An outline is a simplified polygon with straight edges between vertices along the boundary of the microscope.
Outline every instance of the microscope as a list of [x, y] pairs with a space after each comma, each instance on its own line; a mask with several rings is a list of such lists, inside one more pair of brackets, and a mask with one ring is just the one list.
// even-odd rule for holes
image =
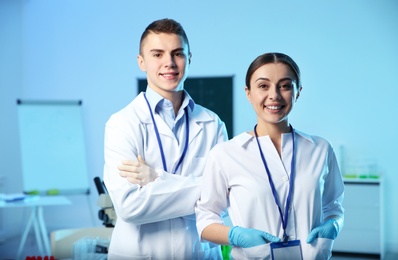
[[97, 201], [97, 205], [101, 208], [98, 213], [98, 218], [102, 221], [104, 226], [107, 227], [114, 227], [117, 217], [112, 202], [104, 184], [99, 177], [95, 177], [94, 180], [95, 185], [97, 189], [99, 195], [99, 199]]

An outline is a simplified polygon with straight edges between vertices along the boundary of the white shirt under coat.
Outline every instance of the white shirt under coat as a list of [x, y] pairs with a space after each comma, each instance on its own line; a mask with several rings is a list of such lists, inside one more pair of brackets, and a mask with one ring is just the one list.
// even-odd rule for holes
[[[246, 228], [253, 228], [265, 231], [281, 238], [283, 237], [282, 223], [259, 151], [256, 139], [247, 133], [242, 133], [231, 140], [215, 147], [209, 154], [203, 177], [203, 189], [196, 210], [198, 231], [200, 235], [205, 227], [213, 223], [223, 223], [222, 213], [228, 211], [232, 224]], [[289, 212], [287, 228], [287, 234], [291, 240], [300, 239], [304, 259], [329, 259], [334, 240], [317, 238], [312, 245], [307, 245], [306, 240], [310, 231], [321, 224], [325, 218], [332, 215], [343, 216], [344, 210], [342, 206], [344, 186], [332, 146], [323, 138], [308, 135], [299, 131], [295, 131], [296, 152], [295, 175], [292, 202]], [[280, 157], [269, 136], [259, 137], [259, 141], [282, 206], [284, 213], [289, 186], [289, 180], [291, 172], [292, 142], [291, 132], [282, 135], [282, 150]], [[243, 248], [233, 247], [232, 252], [233, 259], [270, 259], [270, 248], [269, 243], [251, 248]]]
[[[182, 105], [176, 116], [167, 109], [169, 101], [164, 99], [148, 87], [146, 94], [152, 108], [162, 143], [167, 164], [168, 173], [164, 171], [154, 127], [147, 104], [141, 92], [130, 104], [110, 117], [105, 128], [105, 152], [104, 181], [115, 208], [118, 218], [112, 236], [108, 255], [108, 259], [194, 259], [213, 258], [218, 259], [220, 255], [220, 248], [208, 243], [201, 243], [197, 232], [194, 211], [194, 206], [200, 195], [205, 158], [213, 146], [228, 139], [225, 125], [215, 113], [195, 103], [186, 92]], [[127, 159], [136, 160], [138, 155], [142, 155], [147, 164], [159, 172], [159, 178], [143, 187], [130, 183], [124, 178], [119, 176], [118, 164]], [[189, 144], [186, 155], [177, 172], [173, 174], [175, 168], [184, 148], [186, 137], [184, 108], [188, 107], [189, 121]]]

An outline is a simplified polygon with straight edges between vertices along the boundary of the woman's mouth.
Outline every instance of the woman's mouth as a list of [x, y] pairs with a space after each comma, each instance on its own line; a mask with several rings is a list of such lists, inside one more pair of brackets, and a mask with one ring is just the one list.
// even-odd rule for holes
[[267, 109], [272, 110], [279, 110], [283, 107], [281, 106], [265, 106]]

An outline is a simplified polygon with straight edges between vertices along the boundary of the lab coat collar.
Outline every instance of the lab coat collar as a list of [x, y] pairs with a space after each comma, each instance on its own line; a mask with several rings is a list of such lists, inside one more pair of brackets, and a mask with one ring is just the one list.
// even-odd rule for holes
[[[160, 108], [159, 107], [160, 105], [158, 104], [165, 100], [163, 97], [148, 86], [147, 85], [146, 92], [146, 96], [151, 107], [152, 111], [153, 114], [157, 113]], [[191, 112], [194, 108], [195, 103], [188, 93], [184, 89], [184, 99], [181, 106], [181, 109], [183, 109], [187, 106], [189, 106], [191, 110]]]
[[306, 133], [302, 132], [299, 130], [294, 129], [296, 134], [297, 135], [298, 135], [309, 141], [309, 142], [314, 143], [314, 140], [312, 136]]
[[[202, 130], [202, 126], [198, 123], [212, 121], [216, 120], [205, 110], [195, 108], [200, 105], [195, 104], [193, 100], [188, 93], [184, 90], [185, 94], [184, 98], [183, 105], [188, 106], [189, 119], [190, 123], [190, 138], [189, 143], [191, 143], [195, 138]], [[135, 106], [136, 113], [140, 121], [144, 124], [152, 124], [153, 122], [146, 103], [143, 92], [141, 92], [136, 99], [139, 105]], [[151, 106], [152, 111], [155, 116], [154, 106], [164, 98], [149, 88], [147, 88], [148, 91], [146, 95]], [[159, 122], [158, 129], [159, 133], [170, 136], [174, 135], [168, 127], [162, 127], [165, 122]]]
[[[254, 138], [255, 137], [246, 132], [243, 133], [233, 138], [239, 145], [243, 147], [244, 146]], [[302, 137], [308, 141], [312, 143], [314, 143], [314, 141], [311, 135], [305, 133], [295, 129], [295, 134]]]

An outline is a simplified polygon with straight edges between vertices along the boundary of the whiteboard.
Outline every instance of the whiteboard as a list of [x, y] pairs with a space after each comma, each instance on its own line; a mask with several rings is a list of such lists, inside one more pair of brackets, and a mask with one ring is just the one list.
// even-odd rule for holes
[[43, 194], [50, 192], [58, 192], [62, 194], [70, 194], [89, 193], [89, 187], [82, 113], [82, 101], [29, 101], [17, 100], [22, 167], [23, 181], [23, 192], [30, 192], [34, 191]]

